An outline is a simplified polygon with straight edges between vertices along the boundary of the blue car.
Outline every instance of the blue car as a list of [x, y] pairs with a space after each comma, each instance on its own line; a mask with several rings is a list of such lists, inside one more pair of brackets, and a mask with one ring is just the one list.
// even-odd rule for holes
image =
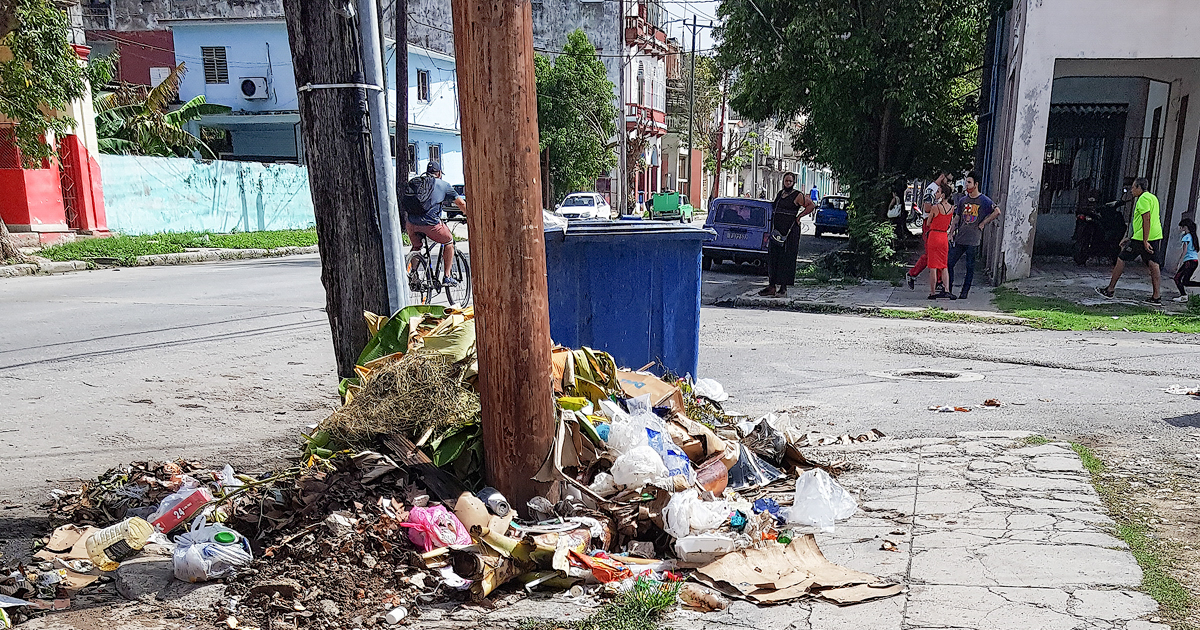
[[848, 209], [850, 201], [848, 197], [842, 196], [826, 196], [821, 199], [814, 217], [815, 227], [814, 235], [820, 237], [827, 233], [840, 233], [844, 234], [848, 232]]
[[736, 263], [749, 262], [765, 269], [770, 232], [770, 220], [773, 202], [746, 198], [717, 198], [711, 202], [704, 227], [717, 233], [714, 239], [705, 243], [702, 249], [702, 265], [704, 270], [710, 270], [713, 265], [729, 261]]

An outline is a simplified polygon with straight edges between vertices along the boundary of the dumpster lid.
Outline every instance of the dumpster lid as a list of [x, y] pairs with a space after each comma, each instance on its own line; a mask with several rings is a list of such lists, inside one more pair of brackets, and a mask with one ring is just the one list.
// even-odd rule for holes
[[[565, 238], [621, 236], [634, 236], [641, 235], [670, 238], [694, 238], [702, 240], [709, 240], [717, 235], [714, 230], [671, 221], [654, 221], [648, 220], [636, 221], [592, 220], [570, 222], [565, 231]], [[545, 226], [545, 233], [562, 231], [561, 227]]]

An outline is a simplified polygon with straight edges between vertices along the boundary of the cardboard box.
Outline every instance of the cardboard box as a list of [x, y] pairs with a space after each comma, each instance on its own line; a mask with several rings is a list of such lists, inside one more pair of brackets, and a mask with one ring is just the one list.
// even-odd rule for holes
[[199, 509], [212, 500], [212, 496], [208, 489], [203, 487], [197, 489], [169, 511], [151, 523], [159, 533], [168, 533], [185, 521], [191, 518]]
[[622, 390], [631, 397], [636, 397], [649, 394], [651, 398], [652, 406], [657, 407], [667, 406], [673, 411], [683, 413], [684, 409], [684, 403], [683, 396], [679, 388], [666, 383], [656, 376], [649, 373], [618, 370], [617, 375]]

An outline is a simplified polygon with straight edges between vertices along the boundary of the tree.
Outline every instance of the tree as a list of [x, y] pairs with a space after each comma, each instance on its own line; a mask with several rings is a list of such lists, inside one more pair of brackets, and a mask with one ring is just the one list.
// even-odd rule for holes
[[178, 98], [180, 83], [186, 71], [185, 64], [179, 63], [159, 85], [149, 90], [144, 86], [123, 85], [114, 93], [101, 98], [96, 104], [96, 125], [99, 149], [105, 153], [173, 157], [185, 157], [198, 149], [204, 158], [215, 158], [213, 151], [203, 142], [184, 128], [186, 122], [198, 120], [204, 115], [228, 113], [232, 110], [228, 106], [206, 103], [203, 95], [197, 96], [173, 111], [169, 105]]
[[853, 205], [850, 271], [865, 274], [890, 253], [891, 234], [885, 220], [886, 204], [895, 185], [908, 178], [928, 175], [939, 167], [958, 171], [969, 165], [975, 137], [974, 115], [965, 99], [976, 91], [989, 13], [1002, 9], [1003, 0], [892, 0], [888, 2], [864, 2], [860, 0], [760, 0], [756, 2], [723, 2], [719, 11], [724, 18], [718, 56], [721, 65], [735, 71], [732, 102], [735, 110], [756, 120], [799, 121], [793, 144], [803, 159], [830, 166], [849, 190]]
[[570, 34], [563, 52], [554, 59], [539, 55], [535, 58], [538, 106], [539, 142], [541, 150], [549, 149], [551, 179], [556, 201], [571, 192], [593, 188], [596, 179], [615, 167], [616, 157], [614, 153], [617, 109], [613, 103], [614, 87], [607, 77], [605, 67], [598, 57], [595, 48], [581, 29]]
[[[69, 24], [65, 14], [47, 0], [0, 0], [0, 48], [8, 48], [10, 58], [0, 62], [0, 114], [15, 122], [13, 129], [15, 143], [26, 164], [35, 164], [53, 154], [53, 148], [46, 141], [48, 132], [59, 136], [73, 130], [74, 122], [64, 113], [70, 103], [83, 95], [86, 89], [79, 59], [68, 38]], [[0, 220], [0, 260], [25, 259], [12, 243], [6, 226]]]

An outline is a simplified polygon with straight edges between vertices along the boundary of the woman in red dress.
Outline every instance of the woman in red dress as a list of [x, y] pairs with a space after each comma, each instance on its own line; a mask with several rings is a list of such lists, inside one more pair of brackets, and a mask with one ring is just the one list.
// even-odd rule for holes
[[930, 288], [928, 299], [955, 298], [953, 294], [946, 291], [936, 292], [939, 273], [945, 286], [950, 287], [947, 270], [949, 244], [948, 233], [953, 217], [954, 208], [950, 201], [953, 191], [948, 184], [942, 183], [936, 195], [930, 218], [930, 226], [926, 244], [926, 252], [928, 261]]

